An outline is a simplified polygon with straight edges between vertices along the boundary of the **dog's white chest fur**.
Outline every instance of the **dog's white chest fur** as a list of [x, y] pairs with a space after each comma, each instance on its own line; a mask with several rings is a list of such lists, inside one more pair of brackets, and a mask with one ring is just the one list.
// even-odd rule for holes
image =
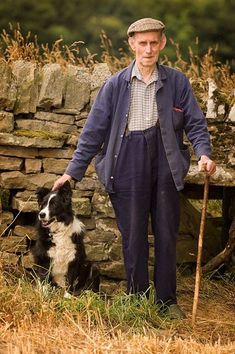
[[74, 260], [76, 252], [75, 244], [72, 241], [72, 234], [75, 232], [80, 233], [83, 225], [78, 219], [74, 217], [73, 223], [67, 226], [60, 222], [55, 222], [51, 225], [50, 230], [52, 237], [52, 241], [55, 245], [51, 247], [48, 251], [48, 255], [51, 259], [51, 274], [54, 280], [60, 287], [65, 288], [66, 286], [66, 275], [68, 271], [69, 263]]

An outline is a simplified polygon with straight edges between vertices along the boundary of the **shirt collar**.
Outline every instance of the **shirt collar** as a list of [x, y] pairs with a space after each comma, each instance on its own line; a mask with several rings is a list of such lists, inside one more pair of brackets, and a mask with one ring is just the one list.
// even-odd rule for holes
[[[131, 78], [131, 82], [135, 76], [138, 80], [143, 81], [142, 78], [142, 76], [140, 72], [136, 62], [135, 61], [133, 68], [132, 67]], [[155, 68], [155, 69], [152, 74], [149, 80], [148, 84], [149, 84], [158, 80], [158, 73], [157, 64]]]

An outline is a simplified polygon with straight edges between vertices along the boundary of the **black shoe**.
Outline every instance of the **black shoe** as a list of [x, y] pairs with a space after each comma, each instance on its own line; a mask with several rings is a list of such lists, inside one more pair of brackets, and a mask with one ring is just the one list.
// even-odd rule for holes
[[185, 314], [177, 304], [171, 304], [171, 305], [164, 307], [164, 308], [161, 312], [162, 314], [172, 320], [181, 320], [186, 318], [186, 316]]

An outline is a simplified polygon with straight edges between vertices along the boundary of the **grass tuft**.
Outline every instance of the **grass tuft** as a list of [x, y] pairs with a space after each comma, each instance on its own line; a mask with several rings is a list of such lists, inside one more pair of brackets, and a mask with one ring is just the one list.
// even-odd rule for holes
[[176, 354], [197, 353], [209, 354], [234, 353], [235, 349], [235, 330], [233, 314], [235, 309], [234, 294], [234, 284], [224, 279], [216, 281], [206, 278], [202, 279], [197, 320], [194, 329], [191, 325], [191, 315], [194, 286], [193, 278], [179, 278], [179, 301], [188, 316], [187, 320], [170, 322], [167, 318], [159, 317], [157, 307], [154, 301], [154, 291], [150, 287], [150, 297], [130, 295], [120, 292], [110, 296], [99, 294], [95, 294], [89, 291], [84, 292], [78, 297], [64, 298], [62, 290], [53, 288], [46, 281], [41, 283], [35, 277], [34, 281], [29, 281], [25, 274], [20, 276], [17, 268], [11, 268], [3, 264], [0, 268], [0, 310], [1, 346], [2, 353], [20, 353], [24, 354], [39, 353], [49, 354], [54, 353], [136, 353], [172, 353]]

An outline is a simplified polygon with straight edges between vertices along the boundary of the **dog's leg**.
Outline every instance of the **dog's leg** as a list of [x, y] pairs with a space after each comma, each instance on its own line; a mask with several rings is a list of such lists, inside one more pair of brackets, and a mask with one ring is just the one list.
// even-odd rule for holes
[[53, 275], [53, 283], [54, 283], [58, 286], [64, 289], [66, 288], [66, 283], [65, 276], [62, 274], [55, 274], [57, 275]]

